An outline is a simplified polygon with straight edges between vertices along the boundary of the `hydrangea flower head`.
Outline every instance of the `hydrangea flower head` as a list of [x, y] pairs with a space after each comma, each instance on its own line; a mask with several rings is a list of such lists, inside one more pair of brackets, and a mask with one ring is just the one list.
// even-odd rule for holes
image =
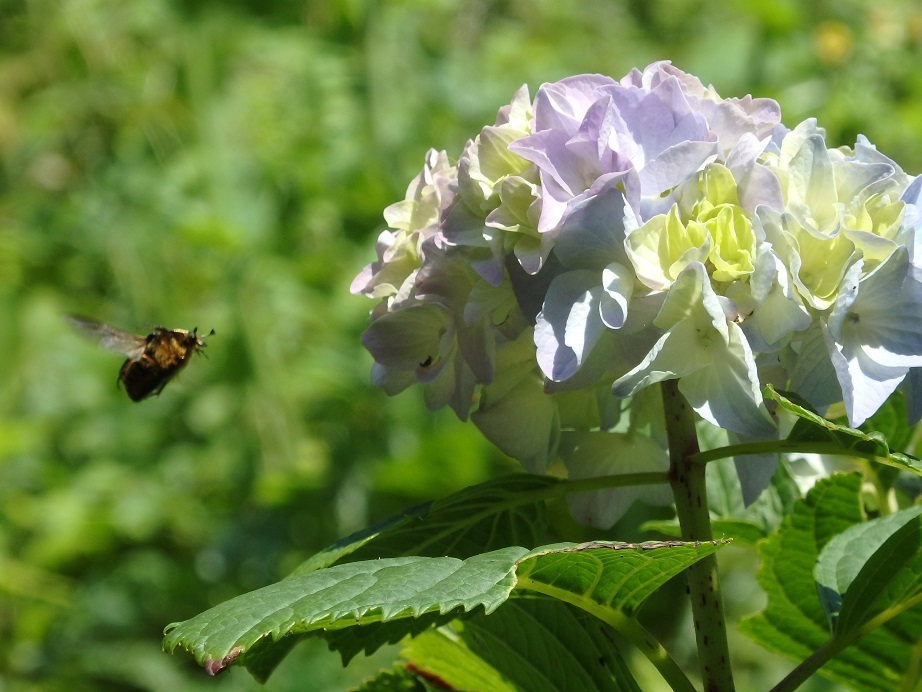
[[[375, 358], [374, 381], [391, 394], [419, 382], [431, 407], [450, 405], [462, 419], [469, 417], [500, 448], [537, 472], [561, 454], [573, 478], [617, 469], [617, 457], [601, 449], [663, 449], [647, 393], [649, 386], [672, 378], [701, 419], [740, 439], [767, 439], [778, 434], [760, 393], [767, 382], [795, 391], [820, 409], [842, 401], [852, 426], [862, 423], [902, 383], [911, 412], [922, 414], [922, 319], [922, 267], [919, 201], [922, 185], [860, 136], [854, 147], [829, 148], [823, 131], [813, 119], [786, 128], [776, 101], [760, 98], [721, 98], [715, 90], [664, 61], [617, 79], [583, 74], [540, 86], [532, 100], [524, 86], [465, 147], [454, 164], [445, 153], [431, 151], [404, 199], [384, 212], [390, 228], [378, 238], [377, 259], [358, 275], [351, 289], [379, 301], [363, 341]], [[574, 513], [590, 521], [612, 523], [625, 503], [614, 494], [577, 499]], [[768, 478], [763, 469], [741, 479], [751, 500]], [[662, 454], [649, 452], [649, 468], [661, 466]], [[648, 443], [632, 439], [642, 429]]]

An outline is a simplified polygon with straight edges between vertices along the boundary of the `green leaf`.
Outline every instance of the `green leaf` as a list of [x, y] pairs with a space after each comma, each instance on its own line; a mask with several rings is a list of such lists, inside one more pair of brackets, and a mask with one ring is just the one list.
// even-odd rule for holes
[[615, 628], [630, 641], [656, 666], [668, 685], [674, 690], [693, 690], [690, 682], [664, 649], [636, 622], [635, 615], [642, 604], [665, 582], [699, 560], [729, 543], [723, 540], [703, 543], [674, 541], [637, 544], [593, 542], [560, 550], [537, 550], [520, 562], [519, 586], [577, 606]]
[[360, 653], [370, 654], [386, 644], [395, 644], [408, 637], [414, 637], [428, 631], [432, 628], [444, 625], [458, 619], [464, 619], [469, 613], [450, 612], [444, 614], [433, 612], [414, 618], [403, 618], [361, 627], [352, 627], [320, 633], [327, 642], [330, 649], [339, 653], [345, 665]]
[[655, 590], [671, 578], [699, 560], [726, 545], [726, 541], [692, 542], [651, 542], [641, 544], [593, 542], [566, 548], [537, 549], [519, 563], [518, 585], [580, 606], [589, 611], [601, 616], [603, 611], [631, 616]]
[[[603, 632], [604, 626], [600, 621], [567, 604], [548, 600], [522, 598], [508, 603], [488, 617], [471, 617], [461, 624], [459, 636], [481, 659], [490, 664], [512, 683], [514, 689], [552, 692], [565, 689], [600, 691], [640, 690], [610, 637]], [[492, 688], [463, 686], [456, 689], [493, 689]]]
[[[919, 515], [922, 511], [922, 506], [915, 506], [899, 512], [854, 526], [832, 539], [820, 554], [816, 567], [816, 579], [819, 596], [833, 631], [838, 635], [857, 629], [880, 610], [896, 605], [891, 602], [881, 603], [880, 596], [908, 563], [922, 563], [918, 558], [920, 537]], [[913, 591], [918, 591], [921, 582], [915, 580]]]
[[[559, 493], [560, 482], [556, 478], [527, 474], [513, 474], [464, 489], [448, 497], [422, 504], [339, 541], [308, 559], [290, 574], [289, 579], [340, 563], [410, 555], [438, 557], [449, 555], [463, 559], [475, 554], [516, 544], [538, 545], [543, 541], [547, 522], [545, 499]], [[345, 633], [329, 633], [325, 635], [331, 648], [339, 652], [345, 664], [362, 651], [373, 652], [383, 645], [396, 642], [448, 621], [453, 617], [430, 614], [414, 620], [393, 621]], [[285, 655], [279, 646], [268, 647], [261, 641], [255, 645], [246, 658], [246, 666], [257, 679], [265, 681]]]
[[885, 436], [877, 431], [864, 431], [838, 424], [822, 417], [805, 402], [801, 400], [793, 393], [776, 391], [769, 384], [764, 391], [765, 397], [774, 400], [783, 408], [799, 418], [792, 429], [786, 441], [788, 447], [795, 449], [802, 449], [805, 443], [814, 443], [814, 449], [822, 453], [852, 455], [868, 459], [922, 476], [922, 460], [897, 451], [893, 451]]
[[414, 668], [430, 673], [450, 684], [453, 689], [504, 691], [520, 690], [551, 691], [565, 689], [611, 691], [639, 689], [611, 637], [604, 636], [602, 623], [567, 604], [545, 600], [517, 599], [509, 602], [489, 616], [474, 616], [452, 626], [430, 631], [408, 643], [404, 652]]
[[424, 692], [428, 689], [411, 670], [402, 667], [379, 671], [373, 678], [364, 681], [356, 688], [354, 692]]
[[530, 474], [513, 474], [470, 487], [441, 499], [420, 505], [345, 538], [311, 557], [292, 572], [291, 577], [302, 575], [347, 559], [354, 561], [411, 555], [436, 557], [449, 555], [463, 559], [483, 552], [512, 545], [533, 545], [543, 543], [547, 520], [544, 500], [556, 494], [553, 489], [561, 483], [555, 478]]
[[[740, 630], [769, 649], [798, 660], [803, 660], [825, 645], [830, 639], [830, 626], [818, 594], [814, 569], [821, 553], [835, 538], [853, 526], [860, 526], [865, 522], [860, 501], [861, 477], [857, 474], [841, 474], [819, 481], [803, 501], [796, 503], [792, 513], [777, 532], [758, 545], [762, 564], [756, 577], [769, 598], [766, 610], [740, 623]], [[886, 691], [897, 689], [904, 675], [910, 674], [913, 648], [922, 630], [922, 611], [914, 607], [867, 634], [823, 665], [820, 674], [849, 687]], [[856, 613], [863, 608], [865, 597], [856, 597]]]
[[513, 547], [478, 555], [468, 559], [405, 557], [338, 565], [285, 580], [227, 601], [189, 620], [168, 626], [163, 648], [171, 651], [180, 646], [193, 653], [198, 663], [215, 674], [234, 661], [245, 662], [249, 650], [261, 640], [270, 636], [276, 642], [286, 635], [323, 630], [333, 630], [403, 618], [417, 618], [428, 613], [466, 612], [479, 607], [489, 613], [505, 601], [515, 584], [515, 560], [529, 553], [523, 548]]
[[547, 546], [531, 551], [514, 546], [462, 560], [455, 558], [401, 557], [337, 565], [290, 578], [227, 601], [187, 621], [169, 625], [163, 645], [169, 652], [180, 646], [190, 652], [213, 675], [233, 663], [243, 663], [255, 673], [267, 674], [264, 662], [278, 660], [269, 649], [278, 646], [291, 648], [285, 638], [315, 634], [325, 636], [334, 648], [369, 651], [384, 643], [475, 611], [490, 614], [509, 597], [513, 589], [523, 589], [524, 596], [537, 591], [574, 604], [618, 628], [650, 653], [651, 644], [636, 632], [638, 627], [629, 617], [665, 581], [725, 544], [716, 541], [698, 544], [681, 542], [632, 544], [601, 542]]
[[[421, 671], [426, 676], [433, 676], [445, 682], [447, 688], [459, 690], [489, 690], [497, 692], [515, 692], [515, 688], [492, 666], [472, 650], [458, 632], [459, 626], [444, 626], [437, 628], [432, 628], [407, 642], [402, 651], [402, 657], [406, 658], [413, 669]], [[515, 604], [508, 603], [485, 619], [490, 622]], [[518, 641], [526, 641], [530, 632], [518, 632], [514, 638]]]

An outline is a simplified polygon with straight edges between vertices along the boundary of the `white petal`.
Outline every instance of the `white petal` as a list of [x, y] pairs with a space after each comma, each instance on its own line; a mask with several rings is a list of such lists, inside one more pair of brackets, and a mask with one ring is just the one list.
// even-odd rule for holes
[[731, 431], [753, 436], [771, 434], [774, 426], [763, 404], [755, 361], [741, 329], [735, 324], [729, 324], [730, 341], [725, 346], [716, 340], [712, 353], [712, 364], [681, 379], [679, 383], [680, 390], [698, 414], [713, 424]]
[[622, 264], [612, 262], [602, 271], [602, 284], [605, 291], [605, 295], [601, 304], [601, 319], [610, 329], [618, 329], [622, 327], [627, 318], [628, 308], [634, 289], [634, 275], [630, 268]]

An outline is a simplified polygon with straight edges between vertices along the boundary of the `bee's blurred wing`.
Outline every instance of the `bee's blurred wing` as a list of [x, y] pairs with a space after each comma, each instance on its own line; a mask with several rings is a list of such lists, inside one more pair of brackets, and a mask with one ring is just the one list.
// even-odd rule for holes
[[132, 360], [137, 360], [143, 355], [148, 341], [145, 337], [125, 332], [100, 322], [79, 316], [71, 315], [66, 318], [72, 326], [89, 338], [95, 341], [102, 348], [123, 355]]

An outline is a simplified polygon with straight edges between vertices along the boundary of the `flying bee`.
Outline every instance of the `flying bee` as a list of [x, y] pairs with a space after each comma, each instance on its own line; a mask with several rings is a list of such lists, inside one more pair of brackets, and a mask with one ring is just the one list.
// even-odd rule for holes
[[[197, 334], [197, 327], [190, 331], [179, 329], [169, 329], [157, 326], [146, 336], [129, 333], [97, 321], [77, 316], [69, 316], [69, 321], [77, 329], [98, 342], [100, 347], [127, 357], [119, 372], [118, 381], [124, 384], [127, 394], [133, 401], [138, 402], [152, 395], [159, 395], [165, 386], [189, 361], [193, 353], [201, 353], [206, 345], [203, 337]], [[213, 328], [206, 336], [215, 334]]]

